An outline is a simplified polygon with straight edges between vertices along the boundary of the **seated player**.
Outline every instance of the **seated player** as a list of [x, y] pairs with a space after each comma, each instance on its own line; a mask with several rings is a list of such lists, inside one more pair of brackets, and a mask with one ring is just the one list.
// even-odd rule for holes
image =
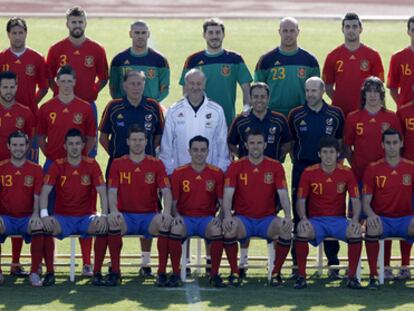
[[[199, 135], [192, 138], [189, 142], [189, 153], [191, 157], [191, 163], [177, 168], [173, 173], [171, 179], [171, 183], [173, 195], [173, 209], [174, 219], [171, 227], [170, 236], [167, 241], [163, 242], [164, 249], [163, 252], [169, 252], [171, 258], [173, 273], [167, 281], [166, 272], [166, 260], [159, 266], [157, 282], [157, 286], [169, 286], [177, 284], [176, 280], [180, 278], [180, 260], [182, 252], [181, 242], [188, 237], [195, 236], [199, 236], [205, 239], [210, 246], [211, 256], [210, 283], [216, 287], [225, 287], [224, 283], [218, 273], [223, 250], [223, 238], [221, 224], [221, 220], [215, 216], [217, 211], [217, 203], [222, 204], [224, 175], [220, 169], [212, 165], [205, 163], [209, 152], [209, 143], [208, 139]], [[159, 237], [159, 239], [167, 239], [164, 237]]]
[[[361, 241], [361, 227], [359, 223], [359, 217], [361, 209], [358, 187], [352, 170], [348, 167], [338, 164], [339, 150], [339, 142], [331, 136], [321, 137], [319, 148], [319, 155], [321, 163], [307, 167], [301, 176], [298, 193], [296, 210], [301, 220], [298, 225], [295, 244], [298, 268], [298, 276], [294, 288], [299, 289], [307, 287], [306, 278], [306, 262], [309, 250], [308, 241], [315, 246], [319, 245], [327, 236], [348, 242], [348, 257], [349, 263], [347, 287], [354, 289], [361, 289], [361, 285], [355, 275], [361, 252], [362, 245]], [[350, 195], [353, 207], [353, 217], [351, 221], [346, 218], [346, 191]]]
[[[159, 235], [168, 236], [170, 225], [172, 220], [171, 211], [172, 197], [169, 180], [162, 162], [154, 157], [145, 155], [145, 148], [148, 141], [146, 130], [134, 123], [128, 130], [127, 143], [129, 147], [129, 154], [113, 160], [109, 173], [108, 192], [110, 213], [108, 217], [109, 230], [107, 240], [111, 258], [111, 273], [103, 280], [99, 270], [95, 270], [93, 285], [117, 286], [120, 282], [120, 255], [122, 247], [122, 235], [142, 235], [147, 238]], [[158, 189], [162, 192], [164, 207], [163, 214], [159, 213], [158, 204]], [[160, 262], [168, 260], [160, 253]]]
[[[107, 222], [105, 216], [107, 212], [107, 200], [106, 187], [102, 173], [98, 163], [94, 159], [82, 156], [82, 152], [85, 147], [85, 138], [79, 129], [69, 129], [65, 137], [64, 149], [67, 151], [67, 157], [55, 160], [51, 165], [44, 179], [40, 200], [40, 214], [46, 231], [60, 239], [66, 238], [71, 235], [79, 235], [82, 237], [87, 237], [91, 235], [106, 233], [107, 227]], [[48, 270], [43, 281], [43, 286], [49, 286], [55, 283], [53, 260], [54, 245], [52, 237], [48, 236], [52, 241], [47, 249], [45, 247], [45, 260]], [[48, 197], [53, 187], [56, 189], [56, 203], [53, 216], [49, 216], [48, 211]], [[102, 210], [102, 216], [96, 215], [92, 203], [95, 199], [95, 188], [100, 197], [100, 202]]]
[[378, 289], [379, 285], [377, 267], [377, 262], [379, 250], [379, 245], [378, 240], [388, 237], [402, 237], [410, 243], [414, 243], [414, 212], [412, 207], [414, 170], [414, 162], [405, 159], [400, 156], [400, 152], [403, 146], [402, 135], [394, 129], [388, 128], [382, 135], [382, 145], [385, 151], [385, 158], [370, 164], [365, 172], [363, 180], [363, 207], [367, 217], [367, 232], [365, 237], [368, 260], [370, 271], [369, 289]]
[[[26, 153], [30, 146], [28, 136], [24, 133], [20, 131], [15, 131], [8, 136], [7, 146], [11, 154], [10, 159], [0, 162], [0, 243], [4, 242], [7, 236], [16, 235], [22, 235], [28, 244], [31, 240], [30, 250], [32, 259], [30, 278], [31, 285], [36, 287], [42, 286], [42, 282], [38, 274], [38, 269], [42, 260], [43, 252], [43, 225], [39, 215], [39, 195], [41, 190], [43, 174], [40, 166], [26, 159]], [[0, 269], [0, 284], [4, 280]]]
[[[246, 142], [247, 156], [231, 164], [226, 174], [223, 204], [224, 220], [223, 218], [224, 246], [230, 265], [231, 271], [229, 279], [231, 285], [240, 285], [239, 270], [237, 264], [237, 255], [238, 249], [236, 241], [248, 239], [254, 236], [260, 237], [275, 242], [276, 256], [270, 285], [275, 286], [284, 285], [280, 273], [283, 264], [289, 251], [291, 242], [292, 223], [290, 215], [290, 204], [283, 166], [278, 161], [263, 156], [266, 145], [264, 134], [256, 129], [252, 129], [247, 133]], [[284, 218], [277, 217], [274, 201], [277, 192], [284, 213]]]

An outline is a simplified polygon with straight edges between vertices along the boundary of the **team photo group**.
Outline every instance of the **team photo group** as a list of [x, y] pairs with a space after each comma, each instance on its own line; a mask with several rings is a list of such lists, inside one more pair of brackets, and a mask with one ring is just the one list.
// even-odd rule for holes
[[[149, 46], [150, 27], [143, 19], [133, 22], [130, 27], [131, 46], [114, 56], [109, 64], [104, 46], [86, 36], [87, 20], [85, 10], [74, 6], [66, 12], [67, 37], [51, 45], [45, 56], [26, 46], [29, 25], [20, 17], [9, 18], [6, 28], [10, 45], [0, 52], [0, 242], [11, 241], [12, 262], [10, 274], [27, 278], [33, 287], [55, 285], [55, 240], [78, 235], [82, 254], [82, 273], [96, 286], [116, 286], [121, 284], [121, 254], [124, 236], [139, 236], [142, 254], [139, 274], [144, 277], [155, 277], [155, 285], [161, 287], [181, 287], [181, 266], [184, 241], [195, 236], [205, 240], [206, 272], [212, 287], [241, 286], [247, 276], [250, 238], [261, 238], [274, 245], [274, 257], [269, 286], [284, 286], [286, 281], [281, 272], [289, 252], [293, 262], [290, 278], [296, 290], [308, 287], [306, 270], [309, 246], [322, 244], [329, 264], [329, 280], [346, 279], [346, 286], [352, 289], [380, 289], [378, 262], [380, 240], [390, 237], [400, 238], [401, 265], [397, 274], [390, 268], [392, 241], [386, 239], [384, 250], [385, 279], [410, 280], [410, 258], [414, 234], [414, 16], [407, 20], [408, 46], [392, 55], [387, 77], [379, 52], [361, 42], [362, 22], [356, 13], [346, 13], [341, 22], [344, 42], [327, 54], [321, 71], [317, 58], [298, 46], [299, 24], [294, 17], [285, 17], [279, 21], [279, 46], [261, 56], [254, 71], [250, 71], [240, 54], [224, 48], [225, 26], [218, 18], [209, 18], [200, 26], [207, 47], [187, 57], [181, 74], [182, 98], [167, 108], [160, 103], [168, 97], [170, 88], [170, 69], [168, 61], [162, 54]], [[364, 244], [367, 256], [369, 280], [362, 286], [357, 272]], [[347, 243], [348, 266], [345, 276], [339, 272], [339, 240]], [[111, 99], [98, 118], [96, 100], [108, 83]], [[23, 242], [30, 243], [31, 265], [27, 273], [20, 262]], [[153, 272], [150, 264], [152, 247], [157, 249], [158, 269]], [[223, 279], [219, 272], [224, 253], [230, 274]], [[386, 87], [395, 103], [396, 111], [386, 109]], [[242, 111], [236, 110], [236, 95], [239, 84], [243, 105]], [[109, 155], [107, 164], [96, 161], [98, 151]], [[101, 272], [108, 251], [110, 259], [109, 273]], [[291, 161], [291, 186], [287, 182], [285, 170]], [[0, 265], [0, 284], [5, 281]], [[173, 271], [166, 271], [169, 260]], [[45, 161], [39, 165], [39, 154]]]

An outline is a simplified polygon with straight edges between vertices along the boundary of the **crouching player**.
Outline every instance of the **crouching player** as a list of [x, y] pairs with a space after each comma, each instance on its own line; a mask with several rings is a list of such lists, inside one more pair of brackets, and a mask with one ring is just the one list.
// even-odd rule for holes
[[[284, 285], [280, 274], [282, 266], [290, 249], [292, 226], [290, 214], [290, 205], [284, 170], [280, 162], [263, 156], [266, 145], [264, 134], [258, 130], [252, 129], [246, 135], [246, 148], [248, 152], [247, 156], [231, 164], [226, 174], [223, 203], [224, 217], [223, 221], [224, 239], [224, 247], [230, 264], [231, 272], [229, 283], [235, 285], [240, 285], [239, 271], [237, 265], [237, 255], [238, 249], [236, 240], [244, 240], [254, 236], [260, 237], [275, 242], [276, 255], [270, 285], [275, 286]], [[283, 219], [276, 216], [275, 199], [276, 192], [278, 194], [284, 213]], [[232, 215], [232, 206], [234, 211]]]
[[[39, 215], [39, 199], [42, 183], [42, 170], [40, 166], [26, 159], [27, 151], [29, 147], [29, 140], [27, 135], [19, 130], [10, 134], [8, 138], [7, 146], [11, 155], [10, 159], [0, 162], [0, 243], [3, 243], [7, 236], [16, 235], [21, 235], [25, 238], [26, 242], [31, 242], [30, 252], [32, 260], [30, 278], [30, 282], [32, 286], [43, 286], [38, 273], [38, 269], [42, 260], [43, 252], [43, 225]], [[0, 269], [0, 283], [3, 283], [4, 279]]]
[[[298, 276], [294, 288], [301, 289], [306, 287], [306, 262], [309, 250], [308, 241], [315, 246], [319, 245], [327, 236], [348, 242], [348, 259], [349, 265], [347, 287], [354, 289], [360, 289], [361, 285], [355, 275], [360, 257], [362, 245], [361, 236], [361, 228], [358, 221], [361, 210], [358, 187], [353, 173], [351, 169], [338, 163], [339, 151], [339, 142], [331, 136], [321, 137], [318, 154], [322, 162], [306, 168], [300, 179], [296, 208], [300, 219], [296, 236], [296, 249], [298, 269]], [[349, 194], [353, 208], [353, 219], [347, 220], [346, 216], [346, 191]]]
[[[55, 160], [51, 165], [45, 177], [40, 199], [40, 212], [45, 230], [51, 234], [46, 238], [48, 242], [48, 247], [45, 247], [45, 261], [47, 268], [47, 272], [43, 281], [43, 286], [49, 286], [55, 283], [53, 263], [54, 243], [52, 235], [60, 239], [73, 235], [87, 236], [106, 233], [107, 227], [107, 222], [105, 216], [107, 212], [107, 202], [106, 187], [99, 164], [93, 159], [82, 156], [82, 152], [85, 147], [85, 138], [81, 132], [77, 129], [69, 129], [65, 137], [64, 148], [67, 153], [67, 157]], [[53, 216], [48, 216], [48, 197], [53, 187], [56, 189], [56, 203]], [[102, 212], [102, 216], [95, 215], [94, 202], [94, 188], [99, 195]]]
[[[209, 153], [209, 143], [208, 139], [202, 136], [195, 136], [189, 142], [189, 153], [191, 157], [191, 163], [180, 167], [175, 170], [172, 175], [171, 180], [173, 196], [173, 209], [174, 219], [171, 228], [170, 236], [168, 241], [163, 242], [164, 248], [163, 252], [167, 252], [167, 246], [171, 257], [173, 273], [167, 281], [166, 272], [165, 274], [167, 261], [163, 261], [163, 266], [159, 267], [157, 282], [157, 286], [174, 286], [179, 285], [180, 273], [181, 243], [183, 239], [193, 236], [199, 236], [206, 239], [211, 248], [211, 259], [210, 282], [214, 287], [224, 287], [225, 285], [218, 273], [223, 250], [223, 239], [221, 223], [220, 219], [215, 217], [217, 210], [217, 203], [222, 204], [224, 175], [220, 169], [212, 165], [207, 164], [206, 160]], [[159, 239], [167, 239], [164, 237], [159, 237]]]
[[388, 237], [400, 237], [406, 239], [408, 243], [413, 243], [414, 239], [414, 213], [412, 208], [414, 169], [414, 162], [405, 159], [400, 156], [400, 152], [403, 146], [402, 138], [400, 133], [394, 129], [390, 128], [382, 133], [382, 145], [385, 151], [385, 158], [370, 164], [365, 172], [363, 182], [363, 207], [365, 212], [368, 217], [367, 222], [366, 247], [370, 272], [369, 289], [378, 289], [379, 285], [377, 267], [377, 262], [379, 250], [379, 246], [378, 239], [382, 239]]
[[[108, 235], [108, 243], [111, 259], [111, 272], [105, 280], [105, 286], [117, 286], [120, 282], [120, 255], [122, 247], [122, 235], [143, 235], [146, 239], [157, 235], [168, 236], [172, 219], [171, 214], [172, 197], [169, 180], [162, 162], [154, 157], [145, 155], [145, 149], [147, 142], [146, 130], [135, 124], [128, 129], [127, 143], [129, 147], [129, 154], [114, 160], [111, 166], [109, 175], [108, 190], [110, 213], [108, 217], [109, 230]], [[160, 188], [162, 193], [164, 210], [161, 215], [158, 211], [158, 192]], [[98, 281], [99, 275], [94, 276], [94, 285], [104, 285]], [[165, 259], [160, 253], [160, 262]]]

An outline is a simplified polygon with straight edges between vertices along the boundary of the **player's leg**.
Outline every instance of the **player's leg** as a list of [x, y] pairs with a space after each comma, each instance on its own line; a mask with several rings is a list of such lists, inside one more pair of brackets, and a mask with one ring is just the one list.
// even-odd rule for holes
[[30, 274], [26, 273], [20, 263], [21, 250], [22, 250], [23, 243], [23, 239], [20, 237], [12, 237], [11, 239], [12, 253], [12, 262], [10, 272], [13, 275], [19, 277], [26, 277]]
[[377, 221], [373, 222], [367, 221], [367, 225], [365, 239], [366, 250], [367, 254], [370, 273], [370, 279], [368, 287], [370, 289], [378, 289], [379, 287], [378, 276], [377, 265], [379, 250], [379, 238], [382, 236], [387, 236], [385, 231], [389, 231], [387, 223], [384, 223], [385, 217], [380, 217], [378, 223]]
[[335, 232], [331, 235], [339, 240], [344, 240], [344, 234], [345, 232], [345, 237], [348, 244], [348, 274], [347, 287], [354, 289], [361, 289], [362, 287], [357, 277], [356, 278], [357, 268], [360, 260], [362, 248], [362, 239], [361, 226], [359, 223], [349, 222], [344, 218], [338, 217], [336, 222], [333, 223], [334, 228]]
[[118, 286], [121, 282], [121, 278], [120, 261], [122, 246], [123, 246], [122, 239], [122, 235], [130, 231], [130, 229], [134, 228], [134, 223], [135, 223], [133, 214], [121, 213], [117, 219], [118, 224], [114, 224], [108, 220], [108, 234], [107, 239], [108, 245], [111, 261], [111, 272], [106, 276], [104, 281], [107, 286]]
[[1, 267], [1, 246], [4, 242], [5, 238], [5, 235], [4, 234], [6, 230], [6, 226], [5, 221], [4, 221], [2, 216], [0, 216], [0, 285], [4, 283], [4, 278]]
[[[295, 239], [296, 257], [298, 269], [298, 277], [295, 284], [295, 289], [301, 289], [307, 287], [306, 278], [306, 267], [307, 259], [309, 251], [309, 240], [315, 240], [316, 235], [315, 232], [315, 228], [319, 228], [319, 222], [318, 224], [317, 219], [315, 219], [315, 225], [314, 227], [313, 223], [308, 220], [304, 220], [300, 222], [297, 227]], [[320, 234], [319, 234], [319, 239], [314, 243], [318, 243], [324, 237]], [[317, 232], [323, 232], [319, 229]]]
[[238, 247], [237, 240], [242, 240], [249, 239], [251, 235], [252, 231], [250, 220], [246, 217], [240, 215], [236, 216], [233, 216], [230, 230], [223, 230], [224, 238], [224, 248], [230, 267], [231, 273], [229, 277], [229, 281], [230, 285], [237, 286], [241, 284], [239, 277], [239, 271], [237, 263]]
[[203, 217], [202, 221], [199, 227], [201, 231], [204, 231], [204, 236], [210, 248], [211, 259], [210, 282], [213, 286], [218, 287], [224, 287], [224, 283], [219, 275], [219, 269], [223, 252], [224, 247], [223, 242], [223, 237], [221, 225], [221, 220], [218, 218], [207, 217]]
[[43, 225], [40, 219], [36, 220], [31, 219], [33, 220], [27, 221], [27, 232], [31, 237], [31, 244], [30, 248], [31, 256], [31, 260], [30, 281], [31, 285], [37, 287], [42, 286], [42, 282], [40, 277], [38, 273], [39, 267], [42, 261], [43, 256], [44, 242], [44, 236]]
[[169, 250], [169, 242], [170, 228], [162, 226], [158, 230], [157, 246], [158, 254], [158, 265], [156, 285], [162, 287], [167, 286], [168, 280], [166, 273], [166, 268], [168, 260]]

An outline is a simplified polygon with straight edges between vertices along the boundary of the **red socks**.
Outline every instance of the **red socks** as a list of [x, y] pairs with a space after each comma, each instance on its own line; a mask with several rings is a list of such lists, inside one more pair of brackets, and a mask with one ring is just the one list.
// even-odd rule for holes
[[79, 242], [81, 247], [81, 251], [82, 255], [83, 265], [91, 265], [91, 254], [93, 239], [92, 237], [87, 237], [85, 238], [79, 238]]
[[228, 261], [230, 265], [231, 273], [234, 274], [239, 274], [239, 270], [237, 262], [238, 246], [238, 242], [234, 239], [224, 239], [224, 248]]
[[362, 249], [362, 244], [361, 240], [355, 240], [353, 241], [348, 241], [348, 259], [349, 263], [348, 270], [348, 278], [352, 278], [355, 277]]
[[12, 263], [19, 263], [20, 261], [20, 257], [23, 244], [23, 238], [19, 237], [13, 237], [11, 238], [12, 244]]
[[219, 239], [221, 240], [212, 240], [210, 244], [211, 262], [211, 269], [210, 276], [213, 277], [217, 275], [218, 274], [222, 256], [224, 244], [223, 246], [223, 240]]
[[280, 274], [282, 266], [289, 252], [291, 244], [291, 240], [286, 240], [279, 238], [276, 244], [275, 249], [276, 254], [275, 256], [275, 260], [274, 267], [272, 273], [273, 274]]
[[157, 246], [159, 259], [158, 268], [158, 274], [164, 274], [166, 273], [166, 269], [168, 258], [168, 246], [169, 238], [165, 236], [159, 236], [157, 240]]
[[108, 243], [108, 239], [107, 235], [97, 235], [95, 239], [94, 248], [94, 267], [93, 272], [96, 273], [101, 272], [102, 267], [105, 256]]
[[54, 241], [54, 237], [51, 235], [44, 235], [43, 244], [43, 255], [45, 260], [46, 268], [48, 273], [54, 273], [54, 250], [55, 246]]
[[32, 242], [31, 240], [30, 250], [32, 259], [31, 264], [31, 273], [38, 273], [38, 270], [40, 265], [42, 261], [43, 256], [44, 240], [44, 236], [40, 234], [41, 235], [36, 235], [32, 236]]
[[366, 249], [368, 260], [370, 271], [370, 276], [378, 276], [377, 265], [378, 256], [379, 250], [379, 244], [378, 240], [366, 240]]
[[404, 266], [409, 266], [410, 264], [410, 258], [412, 246], [413, 245], [404, 240], [401, 240], [400, 243], [400, 250], [402, 259], [401, 261], [401, 265]]
[[108, 243], [111, 260], [111, 266], [112, 272], [116, 273], [120, 273], [120, 257], [122, 246], [122, 238], [121, 233], [122, 232], [119, 231], [115, 232], [109, 232], [108, 237]]
[[306, 277], [306, 268], [307, 258], [309, 251], [309, 245], [307, 241], [297, 239], [295, 242], [296, 258], [297, 263], [298, 267], [298, 275], [304, 277]]
[[182, 246], [181, 239], [175, 239], [170, 237], [168, 240], [168, 248], [171, 259], [173, 273], [177, 275], [180, 275], [180, 263], [182, 252]]

